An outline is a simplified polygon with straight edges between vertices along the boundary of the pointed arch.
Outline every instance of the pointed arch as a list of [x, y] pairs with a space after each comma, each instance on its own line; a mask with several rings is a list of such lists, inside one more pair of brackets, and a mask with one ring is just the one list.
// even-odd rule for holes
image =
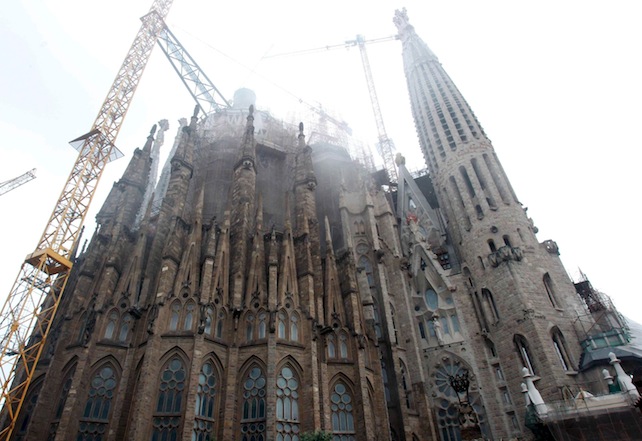
[[217, 313], [216, 322], [215, 334], [213, 335], [217, 338], [223, 338], [223, 333], [227, 315], [225, 310], [222, 306]]
[[299, 332], [300, 332], [299, 321], [299, 314], [294, 310], [290, 315], [289, 339], [289, 340], [295, 342], [300, 341]]
[[550, 332], [553, 345], [556, 352], [559, 360], [562, 367], [565, 371], [573, 371], [573, 361], [567, 349], [565, 339], [562, 333], [558, 327], [554, 326]]
[[25, 399], [23, 406], [15, 426], [15, 431], [17, 434], [16, 439], [19, 440], [26, 439], [25, 437], [27, 433], [35, 407], [38, 401], [41, 390], [44, 383], [45, 375], [43, 374], [33, 380]]
[[548, 272], [543, 275], [543, 283], [549, 300], [551, 304], [554, 308], [560, 308], [560, 304], [558, 300], [556, 291], [551, 277]]
[[244, 320], [246, 341], [249, 342], [254, 340], [255, 318], [255, 313], [252, 311], [247, 311], [244, 316]]
[[405, 398], [405, 402], [407, 409], [414, 409], [415, 407], [412, 392], [412, 385], [411, 380], [409, 376], [409, 372], [403, 359], [399, 358], [399, 361], [402, 386]]
[[266, 391], [266, 371], [265, 364], [258, 357], [252, 356], [245, 362], [241, 371], [243, 374], [239, 377], [243, 380], [240, 383], [242, 402], [240, 408], [240, 427], [241, 441], [264, 441], [266, 436], [266, 416], [267, 412]]
[[530, 349], [528, 342], [524, 336], [520, 334], [515, 334], [513, 339], [516, 351], [522, 362], [523, 367], [527, 367], [532, 375], [537, 375], [537, 372], [535, 368], [534, 361]]
[[79, 441], [91, 441], [98, 438], [107, 431], [111, 409], [111, 403], [115, 396], [121, 372], [120, 366], [114, 363], [115, 359], [109, 355], [95, 363], [91, 375], [90, 387], [85, 404], [83, 413], [80, 418], [78, 434], [76, 438]]
[[170, 305], [168, 330], [173, 331], [177, 331], [179, 328], [180, 318], [182, 307], [180, 300], [176, 299]]
[[300, 419], [299, 398], [301, 390], [301, 371], [300, 366], [293, 357], [287, 355], [279, 364], [277, 369], [276, 390], [276, 430], [277, 432], [276, 441], [291, 441], [298, 440], [298, 434], [301, 430], [299, 425]]
[[220, 362], [213, 353], [206, 356], [201, 366], [196, 391], [195, 402], [195, 416], [192, 433], [192, 440], [199, 441], [209, 441], [215, 432], [216, 422], [216, 417], [218, 414], [218, 405], [220, 392], [221, 376]]
[[55, 434], [57, 430], [58, 425], [63, 414], [68, 394], [71, 388], [77, 365], [77, 357], [74, 357], [63, 369], [62, 381], [59, 387], [58, 400], [50, 426], [50, 438], [53, 433], [53, 438], [55, 438]]
[[107, 321], [105, 325], [103, 334], [103, 338], [109, 340], [115, 339], [116, 334], [118, 326], [120, 319], [120, 314], [118, 308], [113, 308], [106, 314]]
[[190, 299], [185, 303], [183, 315], [183, 330], [188, 331], [193, 331], [194, 325], [196, 321], [197, 306], [195, 302]]
[[334, 333], [329, 333], [325, 336], [327, 351], [327, 357], [330, 359], [336, 359], [337, 357], [337, 352], [336, 339]]
[[339, 358], [345, 360], [349, 359], [351, 355], [350, 352], [349, 338], [347, 333], [342, 330], [337, 332], [338, 350], [338, 354]]
[[256, 320], [257, 320], [256, 325], [256, 331], [257, 333], [256, 338], [261, 339], [267, 338], [267, 330], [269, 313], [265, 309], [261, 308], [257, 313]]
[[178, 439], [179, 436], [186, 392], [187, 373], [189, 368], [188, 358], [185, 353], [180, 348], [174, 347], [161, 358], [158, 386], [152, 421], [152, 441], [159, 441], [167, 439]]
[[277, 338], [282, 339], [287, 339], [288, 317], [288, 312], [284, 309], [280, 309], [277, 314]]
[[344, 376], [340, 374], [333, 378], [331, 382], [330, 393], [331, 427], [334, 436], [332, 441], [356, 441], [354, 404], [353, 406], [354, 388], [352, 383]]

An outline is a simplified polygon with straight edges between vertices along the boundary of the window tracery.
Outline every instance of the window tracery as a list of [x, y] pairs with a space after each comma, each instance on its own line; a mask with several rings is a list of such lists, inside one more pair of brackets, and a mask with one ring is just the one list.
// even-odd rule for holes
[[152, 421], [153, 430], [151, 441], [161, 441], [178, 439], [182, 413], [183, 393], [185, 389], [186, 370], [183, 361], [178, 356], [174, 356], [165, 365], [161, 374], [157, 401]]
[[214, 366], [211, 361], [206, 361], [201, 368], [196, 396], [195, 416], [192, 439], [194, 441], [213, 441], [214, 428], [216, 411], [216, 398], [217, 378]]
[[116, 371], [110, 363], [105, 363], [95, 371], [91, 381], [87, 399], [82, 416], [80, 420], [78, 433], [76, 441], [101, 441], [107, 434], [107, 429], [111, 407], [111, 402], [113, 398], [118, 380]]
[[253, 366], [250, 370], [243, 385], [243, 399], [241, 421], [240, 420], [242, 436], [241, 441], [265, 441], [266, 431], [266, 380], [262, 369], [257, 366]]

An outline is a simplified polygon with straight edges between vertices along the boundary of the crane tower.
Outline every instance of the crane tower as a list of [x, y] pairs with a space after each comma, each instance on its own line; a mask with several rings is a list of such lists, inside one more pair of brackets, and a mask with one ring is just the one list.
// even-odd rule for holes
[[396, 183], [398, 179], [397, 170], [394, 157], [395, 147], [393, 141], [388, 137], [383, 120], [370, 65], [365, 45], [369, 43], [384, 41], [398, 38], [395, 36], [371, 40], [367, 40], [361, 35], [357, 35], [355, 40], [346, 41], [346, 45], [357, 45], [359, 48], [369, 94], [377, 128], [378, 139], [377, 148], [383, 160], [384, 166], [392, 183]]
[[35, 173], [36, 169], [33, 169], [17, 177], [4, 182], [0, 183], [0, 196], [30, 181], [36, 178]]
[[107, 163], [121, 155], [115, 146], [115, 142], [152, 50], [162, 29], [173, 0], [154, 0], [149, 12], [141, 18], [142, 24], [109, 90], [90, 131], [71, 142], [79, 154], [34, 252], [27, 256], [0, 313], [0, 381], [2, 388], [0, 399], [3, 426], [0, 432], [0, 441], [10, 439], [39, 359], [45, 344], [72, 266], [72, 254], [78, 240], [80, 230], [99, 181]]

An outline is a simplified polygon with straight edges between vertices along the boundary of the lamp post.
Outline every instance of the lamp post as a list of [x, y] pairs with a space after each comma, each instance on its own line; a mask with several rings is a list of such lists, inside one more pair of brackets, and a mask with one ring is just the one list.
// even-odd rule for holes
[[465, 370], [459, 374], [449, 376], [449, 384], [456, 393], [458, 400], [459, 423], [462, 441], [484, 440], [477, 415], [470, 402], [469, 395], [470, 380], [468, 371]]

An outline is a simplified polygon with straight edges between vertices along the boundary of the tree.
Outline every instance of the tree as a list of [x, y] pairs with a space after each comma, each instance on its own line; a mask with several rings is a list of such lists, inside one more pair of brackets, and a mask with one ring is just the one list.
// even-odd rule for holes
[[301, 441], [332, 441], [332, 434], [328, 432], [320, 431], [313, 432], [306, 432], [301, 434]]

